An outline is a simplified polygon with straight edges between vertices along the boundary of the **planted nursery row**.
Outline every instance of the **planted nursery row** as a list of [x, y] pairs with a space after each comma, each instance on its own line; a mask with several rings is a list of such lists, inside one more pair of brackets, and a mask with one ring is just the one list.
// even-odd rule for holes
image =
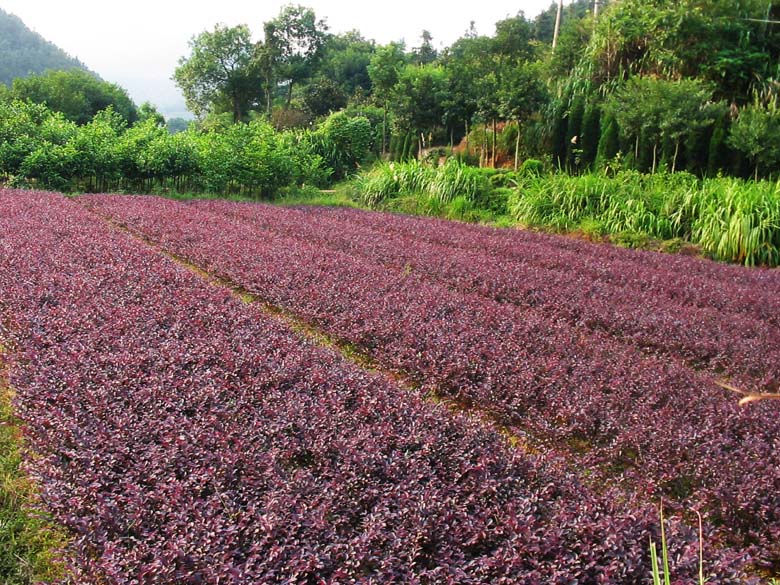
[[[70, 551], [73, 576], [78, 583], [416, 582], [427, 583], [647, 582], [647, 538], [659, 524], [653, 510], [608, 490], [596, 495], [554, 457], [524, 455], [483, 424], [430, 403], [297, 337], [284, 326], [100, 220], [74, 202], [53, 194], [0, 191], [0, 335], [11, 350], [10, 380], [17, 392], [16, 405], [35, 456], [28, 465], [42, 490], [42, 503], [76, 535]], [[675, 577], [692, 580], [696, 572], [696, 536], [675, 522], [669, 528]], [[707, 550], [707, 569], [725, 582], [747, 582], [743, 570], [751, 558], [711, 545]], [[142, 202], [151, 216], [156, 201]]]
[[776, 446], [780, 425], [771, 406], [765, 404], [749, 410], [739, 409], [733, 395], [713, 384], [711, 378], [682, 365], [679, 360], [648, 355], [606, 333], [575, 326], [530, 307], [501, 303], [478, 294], [462, 294], [412, 272], [395, 270], [300, 237], [282, 234], [230, 214], [161, 199], [100, 196], [86, 198], [85, 205], [140, 233], [165, 249], [315, 324], [333, 336], [355, 344], [385, 367], [413, 376], [427, 389], [488, 413], [546, 453], [561, 451], [595, 483], [606, 482], [645, 499], [662, 494], [687, 508], [701, 508], [720, 541], [751, 552], [759, 563], [777, 559], [779, 461]]
[[[556, 255], [556, 241], [528, 239], [514, 249], [515, 259], [484, 253], [478, 244], [466, 249], [429, 241], [401, 230], [392, 230], [394, 218], [386, 218], [384, 225], [369, 226], [360, 220], [366, 213], [349, 210], [337, 216], [330, 213], [252, 204], [238, 204], [221, 201], [198, 201], [194, 205], [288, 236], [300, 238], [399, 270], [411, 271], [429, 280], [466, 294], [475, 293], [496, 301], [538, 311], [552, 319], [562, 318], [571, 324], [608, 332], [616, 337], [657, 353], [682, 358], [687, 362], [720, 374], [742, 377], [742, 383], [751, 388], [775, 388], [780, 382], [780, 331], [775, 314], [769, 321], [763, 316], [776, 309], [779, 313], [780, 285], [763, 290], [767, 300], [751, 312], [737, 303], [748, 294], [739, 286], [723, 286], [723, 279], [695, 292], [673, 270], [649, 270], [617, 262], [601, 262], [602, 279], [579, 269], [583, 262], [572, 259], [568, 270], [526, 260]], [[725, 306], [715, 307], [695, 302], [714, 286], [722, 293]], [[639, 274], [657, 283], [655, 289], [647, 289]], [[636, 277], [621, 279], [621, 270]], [[526, 250], [527, 257], [517, 257]]]
[[780, 306], [776, 291], [780, 285], [780, 271], [765, 269], [746, 270], [742, 267], [724, 263], [709, 262], [679, 254], [671, 255], [628, 249], [561, 236], [522, 230], [497, 229], [430, 218], [393, 215], [336, 208], [332, 209], [317, 209], [316, 213], [336, 216], [387, 233], [399, 232], [425, 241], [460, 249], [479, 250], [487, 254], [536, 266], [587, 275], [596, 280], [628, 285], [681, 300], [691, 305], [752, 313], [777, 323]]

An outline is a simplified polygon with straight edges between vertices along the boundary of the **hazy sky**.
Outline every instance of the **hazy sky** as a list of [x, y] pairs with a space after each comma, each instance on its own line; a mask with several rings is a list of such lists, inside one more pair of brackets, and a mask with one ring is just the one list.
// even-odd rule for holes
[[[262, 23], [278, 15], [281, 7], [291, 2], [251, 2], [232, 0], [219, 0], [207, 2], [172, 2], [145, 0], [119, 3], [100, 0], [0, 0], [0, 7], [20, 17], [26, 25], [80, 60], [105, 79], [125, 87], [136, 102], [152, 101], [167, 115], [179, 115], [183, 107], [183, 100], [170, 79], [180, 57], [188, 54], [188, 41], [195, 35], [220, 23], [230, 25], [247, 24], [256, 36], [262, 32]], [[464, 33], [473, 19], [480, 34], [493, 34], [494, 22], [522, 11], [531, 18], [550, 5], [552, 0], [492, 0], [484, 2], [472, 2], [429, 0], [393, 0], [386, 2], [339, 2], [335, 0], [299, 0], [291, 3], [312, 7], [320, 19], [325, 19], [332, 33], [357, 29], [367, 38], [382, 43], [404, 39], [410, 47], [418, 46], [421, 29], [431, 30], [436, 48], [449, 45]]]

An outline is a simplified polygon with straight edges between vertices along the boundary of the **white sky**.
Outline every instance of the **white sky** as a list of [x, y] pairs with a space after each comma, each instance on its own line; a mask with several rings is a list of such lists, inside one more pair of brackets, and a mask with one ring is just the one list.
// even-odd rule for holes
[[409, 47], [417, 46], [422, 29], [431, 30], [436, 48], [450, 45], [465, 32], [473, 19], [479, 34], [493, 34], [495, 21], [522, 12], [532, 18], [550, 5], [552, 0], [493, 0], [484, 3], [454, 0], [392, 0], [387, 2], [319, 0], [252, 2], [233, 0], [174, 2], [145, 0], [123, 3], [104, 0], [0, 0], [0, 8], [19, 16], [27, 26], [81, 61], [105, 79], [125, 87], [136, 102], [151, 101], [167, 115], [181, 115], [184, 102], [170, 78], [180, 57], [188, 54], [188, 41], [195, 35], [220, 23], [230, 25], [247, 24], [256, 36], [262, 33], [262, 23], [277, 16], [282, 6], [291, 3], [313, 8], [319, 19], [325, 19], [332, 33], [358, 29], [366, 39], [373, 39], [381, 44], [404, 39]]

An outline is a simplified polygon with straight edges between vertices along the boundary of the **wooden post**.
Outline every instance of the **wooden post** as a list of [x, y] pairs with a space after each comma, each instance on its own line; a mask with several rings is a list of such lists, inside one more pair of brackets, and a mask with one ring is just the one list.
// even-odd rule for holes
[[559, 36], [561, 17], [562, 12], [563, 0], [559, 0], [554, 31], [554, 35], [552, 45], [553, 53], [557, 45], [557, 41]]

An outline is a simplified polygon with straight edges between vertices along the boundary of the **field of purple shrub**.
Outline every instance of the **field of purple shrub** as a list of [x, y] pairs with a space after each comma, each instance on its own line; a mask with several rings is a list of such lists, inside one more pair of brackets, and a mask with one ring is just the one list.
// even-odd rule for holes
[[[498, 422], [542, 449], [564, 453], [579, 469], [587, 469], [591, 481], [619, 486], [634, 493], [664, 497], [684, 509], [701, 509], [721, 540], [735, 547], [748, 547], [759, 561], [768, 563], [777, 558], [780, 529], [779, 454], [776, 448], [780, 435], [780, 423], [773, 404], [759, 404], [749, 409], [738, 407], [734, 395], [714, 384], [710, 370], [695, 370], [675, 355], [649, 353], [627, 339], [534, 307], [501, 302], [473, 291], [461, 292], [419, 270], [384, 265], [361, 254], [336, 250], [291, 229], [271, 228], [256, 219], [258, 214], [288, 214], [319, 219], [317, 211], [274, 210], [250, 206], [231, 213], [221, 204], [187, 204], [161, 199], [96, 196], [85, 204], [159, 244], [162, 248], [205, 269], [359, 347], [386, 368], [410, 375], [428, 390], [491, 415]], [[760, 364], [764, 348], [755, 345], [753, 361]], [[364, 250], [371, 250], [379, 236], [365, 238]], [[700, 280], [716, 278], [703, 267]], [[539, 244], [554, 248], [555, 240], [543, 239]], [[424, 233], [425, 222], [417, 222], [417, 231]], [[642, 264], [631, 256], [626, 262]]]
[[[642, 264], [641, 259], [655, 259], [655, 255], [644, 255], [618, 250], [617, 257], [584, 259], [582, 250], [566, 256], [548, 236], [522, 234], [515, 245], [496, 247], [495, 254], [478, 236], [456, 240], [436, 235], [437, 222], [394, 216], [380, 216], [353, 210], [341, 210], [338, 215], [310, 209], [288, 209], [270, 206], [228, 203], [221, 201], [195, 201], [193, 205], [244, 220], [284, 235], [301, 238], [393, 268], [408, 270], [462, 293], [476, 293], [492, 300], [538, 310], [552, 319], [563, 318], [568, 322], [603, 331], [651, 351], [686, 360], [697, 367], [738, 377], [747, 376], [744, 383], [763, 388], [776, 388], [780, 380], [780, 281], [771, 271], [755, 271], [755, 276], [764, 275], [741, 285], [732, 282], [733, 267], [725, 267], [712, 278], [689, 278], [690, 271], [677, 267], [660, 268]], [[474, 226], [446, 225], [450, 232], [475, 230]], [[603, 250], [606, 256], [615, 249], [591, 244], [585, 246]], [[417, 229], [403, 229], [406, 221], [418, 221]], [[489, 242], [493, 233], [486, 232], [481, 235]]]
[[[719, 583], [740, 582], [780, 559], [780, 418], [771, 402], [738, 407], [735, 396], [712, 382], [719, 375], [750, 389], [766, 389], [776, 381], [778, 274], [642, 253], [547, 236], [353, 211], [296, 209], [214, 202], [181, 203], [152, 197], [90, 196], [71, 200], [52, 194], [0, 190], [0, 341], [11, 348], [9, 375], [32, 450], [29, 471], [39, 481], [44, 505], [75, 534], [70, 564], [78, 582], [197, 582], [646, 583], [649, 578], [648, 536], [659, 537], [656, 504], [662, 496], [678, 517], [704, 514], [705, 572]], [[316, 326], [420, 385], [416, 393], [302, 339], [277, 320], [166, 257], [178, 257]], [[698, 569], [695, 531], [677, 519], [669, 525], [675, 583], [691, 583]], [[515, 448], [483, 418], [487, 416], [532, 449]], [[442, 405], [424, 398], [430, 392], [449, 401]]]

